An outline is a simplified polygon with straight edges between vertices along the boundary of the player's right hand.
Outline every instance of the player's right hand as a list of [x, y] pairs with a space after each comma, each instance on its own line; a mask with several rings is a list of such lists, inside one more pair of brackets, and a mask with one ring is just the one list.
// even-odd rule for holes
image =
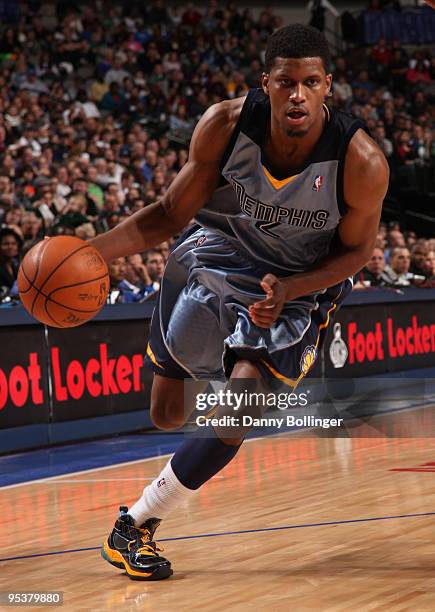
[[255, 325], [265, 328], [270, 328], [280, 315], [286, 299], [286, 290], [284, 285], [274, 274], [266, 274], [263, 278], [260, 284], [266, 294], [266, 298], [254, 304], [249, 307], [249, 312], [251, 319]]

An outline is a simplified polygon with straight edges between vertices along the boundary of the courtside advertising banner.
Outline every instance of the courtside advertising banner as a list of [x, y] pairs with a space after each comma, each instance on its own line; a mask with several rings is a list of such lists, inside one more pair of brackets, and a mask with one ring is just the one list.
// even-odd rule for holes
[[53, 422], [142, 410], [148, 406], [152, 374], [143, 366], [149, 322], [135, 321], [113, 321], [88, 325], [71, 330], [50, 329], [49, 338], [50, 342], [51, 372], [53, 403]]
[[326, 377], [355, 377], [425, 368], [435, 367], [435, 310], [430, 302], [404, 302], [389, 304], [365, 304], [361, 306], [342, 307], [334, 319], [326, 341], [324, 350], [325, 372]]
[[40, 326], [19, 326], [15, 327], [0, 327], [0, 429], [30, 424], [48, 423], [50, 414], [50, 407], [48, 387], [48, 357], [44, 337], [44, 328]]
[[0, 425], [2, 429], [23, 425], [49, 423], [142, 410], [149, 406], [149, 401], [152, 373], [143, 366], [149, 321], [133, 320], [125, 321], [95, 322], [79, 328], [64, 330], [39, 326], [0, 327]]

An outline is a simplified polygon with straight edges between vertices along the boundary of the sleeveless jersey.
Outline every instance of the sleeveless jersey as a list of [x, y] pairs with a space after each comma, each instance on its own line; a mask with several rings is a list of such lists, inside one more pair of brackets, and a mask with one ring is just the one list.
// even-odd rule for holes
[[299, 173], [281, 180], [274, 178], [263, 163], [263, 150], [271, 111], [269, 99], [260, 88], [249, 91], [236, 126], [221, 162], [222, 181], [210, 200], [196, 215], [197, 222], [204, 227], [224, 235], [257, 260], [279, 271], [290, 273], [303, 271], [327, 255], [338, 224], [345, 209], [343, 190], [344, 165], [347, 148], [352, 137], [359, 128], [366, 129], [361, 121], [347, 114], [325, 108], [327, 119], [320, 139]]

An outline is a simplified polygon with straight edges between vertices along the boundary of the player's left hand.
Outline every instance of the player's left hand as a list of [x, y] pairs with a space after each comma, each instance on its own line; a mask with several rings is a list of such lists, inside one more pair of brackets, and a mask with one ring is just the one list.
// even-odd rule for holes
[[249, 312], [251, 319], [255, 325], [265, 328], [269, 328], [277, 319], [281, 312], [286, 299], [286, 290], [284, 284], [275, 276], [269, 273], [264, 276], [260, 284], [266, 294], [266, 298], [260, 301], [255, 303], [249, 307]]

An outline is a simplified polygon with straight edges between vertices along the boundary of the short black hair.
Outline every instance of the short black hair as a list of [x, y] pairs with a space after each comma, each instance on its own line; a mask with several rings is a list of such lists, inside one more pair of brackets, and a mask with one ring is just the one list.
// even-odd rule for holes
[[324, 67], [327, 74], [330, 70], [331, 57], [328, 43], [323, 33], [315, 28], [301, 24], [292, 24], [281, 28], [271, 35], [268, 40], [265, 57], [265, 68], [267, 73], [272, 69], [275, 58], [279, 57], [286, 58], [293, 58], [320, 57], [323, 61]]
[[21, 249], [23, 245], [23, 240], [19, 234], [12, 228], [8, 227], [4, 227], [0, 229], [0, 242], [2, 241], [4, 237], [6, 237], [10, 236], [14, 237], [17, 242], [19, 249]]

